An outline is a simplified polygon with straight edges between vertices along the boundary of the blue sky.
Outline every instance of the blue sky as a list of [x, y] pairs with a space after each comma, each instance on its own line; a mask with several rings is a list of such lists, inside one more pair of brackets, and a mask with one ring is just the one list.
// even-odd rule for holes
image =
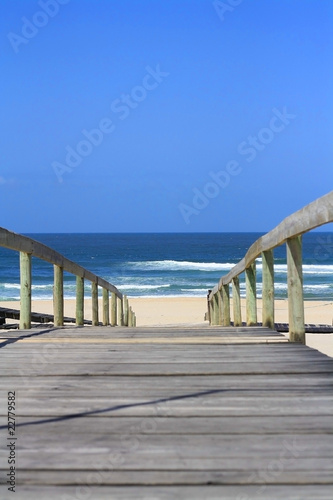
[[268, 231], [285, 217], [332, 189], [332, 39], [333, 3], [329, 0], [228, 0], [217, 2], [206, 0], [20, 0], [2, 0], [0, 7], [1, 106], [0, 225], [18, 232], [127, 232]]

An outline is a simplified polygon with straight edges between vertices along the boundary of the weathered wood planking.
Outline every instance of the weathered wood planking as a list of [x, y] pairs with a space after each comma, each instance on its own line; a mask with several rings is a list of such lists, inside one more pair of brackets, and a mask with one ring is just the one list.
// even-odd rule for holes
[[[153, 433], [174, 435], [195, 434], [204, 434], [221, 435], [226, 434], [235, 435], [272, 433], [273, 428], [275, 434], [284, 434], [287, 429], [289, 434], [302, 434], [306, 433], [321, 434], [332, 433], [332, 417], [328, 415], [318, 415], [314, 420], [313, 415], [289, 416], [283, 416], [269, 415], [269, 420], [263, 421], [262, 415], [252, 416], [250, 420], [247, 415], [239, 416], [231, 415], [229, 416], [195, 416], [191, 417], [173, 416], [159, 419], [158, 427], [151, 422], [150, 426], [142, 426], [141, 431], [143, 435]], [[141, 416], [125, 416], [119, 417], [117, 412], [103, 415], [99, 414], [100, 418], [95, 430], [96, 435], [113, 434], [117, 435], [125, 432], [134, 436], [141, 425]], [[84, 419], [77, 419], [74, 426], [65, 429], [62, 420], [48, 423], [49, 435], [43, 437], [49, 442], [57, 443], [59, 435], [70, 434], [74, 439], [79, 438], [86, 434], [86, 423]], [[29, 424], [31, 418], [27, 416], [20, 416], [20, 424]], [[89, 406], [89, 398], [80, 401]], [[61, 405], [61, 399], [57, 398], [56, 402]], [[1, 425], [6, 421], [2, 417]], [[90, 419], [96, 418], [93, 414]]]
[[[0, 332], [0, 434], [6, 438], [7, 391], [15, 389], [17, 396], [17, 423], [18, 469], [16, 498], [25, 500], [48, 499], [72, 500], [83, 497], [94, 499], [206, 499], [274, 498], [331, 499], [333, 490], [333, 392], [333, 359], [305, 346], [287, 343], [282, 335], [265, 328], [134, 328], [85, 327], [79, 328], [45, 329], [41, 331]], [[2, 446], [0, 452], [1, 479], [6, 475], [6, 447]], [[0, 484], [0, 498], [10, 498], [5, 484]]]
[[[210, 479], [206, 479], [205, 483], [210, 484], [208, 496], [207, 495], [207, 487], [199, 485], [197, 486], [187, 486], [181, 485], [176, 487], [160, 486], [153, 487], [136, 485], [127, 487], [115, 486], [116, 487], [98, 486], [92, 486], [86, 487], [84, 491], [88, 499], [109, 500], [172, 500], [176, 499], [187, 500], [239, 500], [265, 500], [269, 499], [280, 500], [286, 500], [286, 491], [284, 486], [276, 485], [252, 485], [245, 484], [241, 486], [237, 485], [217, 486], [214, 483], [214, 475], [210, 475]], [[35, 500], [39, 498], [51, 500], [75, 500], [79, 498], [82, 493], [78, 486], [61, 486], [56, 489], [51, 487], [39, 486], [40, 487], [25, 486], [22, 490], [24, 494], [21, 498], [25, 500]], [[290, 485], [288, 489], [289, 499], [302, 500], [331, 500], [331, 496], [326, 485], [316, 484], [312, 486], [306, 485]], [[85, 485], [86, 476], [83, 480]], [[104, 473], [101, 477], [105, 477]]]

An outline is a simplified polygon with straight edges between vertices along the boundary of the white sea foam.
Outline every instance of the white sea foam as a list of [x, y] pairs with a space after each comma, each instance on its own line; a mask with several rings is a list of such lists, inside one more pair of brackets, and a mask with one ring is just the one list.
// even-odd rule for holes
[[138, 299], [136, 298], [152, 299], [161, 298], [159, 299], [168, 298], [189, 298], [193, 297], [198, 298], [202, 298], [206, 297], [207, 293], [203, 294], [193, 293], [194, 294], [188, 293], [172, 293], [174, 294], [160, 295], [162, 294], [154, 295], [133, 295], [129, 298], [133, 298]]
[[[302, 266], [303, 274], [322, 275], [332, 275], [333, 273], [333, 265], [313, 265], [305, 264]], [[287, 265], [285, 264], [277, 264], [274, 266], [274, 270], [276, 273], [287, 274]], [[262, 266], [257, 266], [257, 269], [260, 270], [262, 269]]]
[[[32, 284], [31, 287], [32, 290], [49, 290], [53, 288], [53, 284], [52, 283], [48, 283], [48, 284], [41, 285], [36, 284]], [[0, 287], [3, 287], [7, 289], [21, 289], [20, 284], [14, 283], [2, 283], [4, 284], [0, 284]], [[75, 290], [75, 285], [64, 284], [64, 288], [67, 289], [71, 289]]]
[[329, 284], [314, 284], [312, 285], [303, 285], [303, 289], [308, 290], [318, 290], [329, 289], [333, 289], [333, 286]]
[[229, 270], [236, 264], [230, 263], [222, 263], [196, 262], [184, 261], [166, 260], [161, 261], [149, 261], [129, 262], [128, 265], [135, 268], [150, 270], [163, 270], [167, 271], [174, 270], [178, 271], [181, 270], [211, 271], [222, 271]]
[[333, 275], [333, 265], [303, 265], [303, 274], [312, 274], [317, 275], [315, 274], [322, 275]]
[[131, 289], [136, 290], [134, 289], [141, 290], [150, 290], [162, 288], [168, 288], [172, 285], [168, 284], [154, 285], [145, 285], [127, 284], [122, 284], [124, 285], [119, 285], [117, 286], [121, 289]]
[[[147, 261], [129, 262], [127, 263], [130, 268], [149, 270], [176, 271], [188, 270], [199, 271], [220, 271], [229, 272], [235, 265], [235, 263], [198, 262], [188, 261], [163, 260], [161, 261]], [[323, 275], [326, 274], [330, 275], [333, 274], [333, 265], [311, 264], [303, 264], [303, 274]], [[287, 274], [287, 264], [275, 264], [274, 269], [276, 274]], [[257, 258], [257, 269], [260, 273], [262, 269], [262, 258]]]
[[49, 284], [45, 285], [33, 285], [31, 286], [32, 290], [49, 290], [53, 288], [53, 285], [52, 284]]
[[36, 294], [32, 294], [32, 300], [52, 300], [53, 296], [49, 294], [43, 295]]
[[286, 290], [287, 288], [287, 283], [285, 283], [275, 282], [274, 284], [274, 288], [277, 290]]

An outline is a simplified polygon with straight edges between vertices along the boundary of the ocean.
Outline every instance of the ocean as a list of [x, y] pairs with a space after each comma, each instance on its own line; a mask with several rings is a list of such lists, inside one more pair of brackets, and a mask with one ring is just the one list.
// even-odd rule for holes
[[[233, 266], [242, 258], [249, 247], [262, 233], [179, 233], [134, 234], [32, 234], [26, 235], [53, 248], [72, 260], [114, 284], [121, 291], [131, 297], [175, 297], [179, 296], [196, 297], [206, 297], [208, 289], [213, 288], [221, 276], [228, 273]], [[333, 300], [333, 233], [323, 232], [313, 232], [303, 235], [303, 256], [304, 298], [314, 300]], [[0, 301], [19, 300], [19, 260], [18, 253], [0, 247]], [[33, 258], [33, 276], [32, 299], [51, 299], [53, 284], [53, 266], [43, 261]], [[287, 298], [287, 282], [286, 249], [284, 245], [274, 250], [275, 262], [275, 290], [276, 298]], [[65, 273], [64, 280], [64, 288], [65, 298], [75, 298], [75, 277]], [[258, 277], [257, 296], [261, 298], [261, 259], [257, 260], [257, 273]], [[245, 297], [245, 280], [243, 275], [241, 279], [241, 294]], [[90, 282], [85, 285], [85, 295], [90, 296]]]

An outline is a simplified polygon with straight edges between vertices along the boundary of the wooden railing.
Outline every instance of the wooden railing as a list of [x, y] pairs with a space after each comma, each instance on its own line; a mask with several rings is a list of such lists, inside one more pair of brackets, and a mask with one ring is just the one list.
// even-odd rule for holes
[[208, 292], [208, 317], [211, 325], [220, 325], [227, 326], [231, 325], [230, 312], [230, 284], [232, 284], [233, 304], [233, 326], [242, 326], [239, 276], [245, 271], [246, 291], [246, 326], [253, 326], [257, 324], [256, 269], [255, 259], [261, 256], [262, 260], [262, 325], [274, 329], [274, 262], [273, 249], [285, 243], [287, 248], [288, 311], [289, 319], [289, 341], [305, 343], [304, 305], [303, 292], [302, 259], [302, 234], [327, 223], [333, 222], [333, 190], [331, 192], [284, 219], [277, 227], [257, 240], [249, 249], [243, 259], [231, 269], [229, 273], [221, 278], [213, 290]]
[[[79, 327], [84, 324], [84, 280], [91, 281], [92, 307], [92, 326], [99, 326], [98, 287], [102, 287], [103, 307], [103, 325], [120, 326], [136, 326], [136, 316], [129, 305], [127, 296], [122, 294], [116, 287], [105, 280], [68, 259], [54, 250], [41, 243], [22, 235], [11, 232], [0, 227], [0, 246], [20, 252], [20, 329], [31, 329], [31, 298], [32, 270], [31, 261], [33, 256], [53, 264], [54, 268], [54, 283], [53, 304], [54, 326], [64, 326], [64, 308], [63, 275], [64, 271], [76, 276], [76, 323]], [[111, 308], [109, 302], [111, 292]]]

